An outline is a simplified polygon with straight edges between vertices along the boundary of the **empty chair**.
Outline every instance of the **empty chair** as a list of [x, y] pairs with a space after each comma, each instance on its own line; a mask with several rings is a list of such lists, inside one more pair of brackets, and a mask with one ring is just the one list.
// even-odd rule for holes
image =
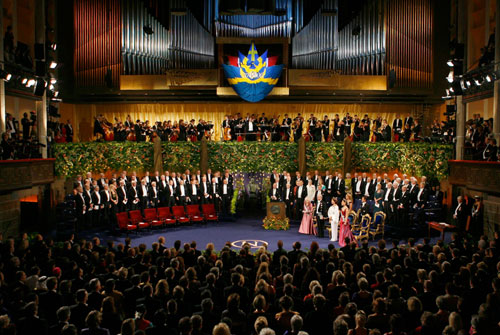
[[133, 224], [130, 223], [127, 212], [121, 212], [116, 214], [117, 221], [119, 229], [128, 233], [130, 231], [136, 231], [137, 229], [137, 225]]
[[204, 217], [201, 214], [198, 205], [188, 205], [186, 206], [187, 212], [187, 214], [192, 222], [202, 222], [204, 221]]
[[183, 206], [173, 206], [172, 208], [172, 212], [174, 217], [177, 221], [179, 223], [189, 223], [190, 221], [189, 217], [186, 214]]
[[369, 230], [369, 234], [373, 239], [378, 235], [382, 235], [382, 239], [384, 235], [385, 222], [386, 214], [383, 212], [378, 212], [376, 213], [375, 213], [372, 225], [371, 225]]
[[176, 224], [176, 220], [171, 217], [173, 216], [169, 207], [159, 207], [157, 210], [158, 219], [164, 222], [165, 225], [174, 225]]
[[217, 213], [216, 213], [214, 204], [203, 204], [202, 207], [203, 215], [206, 221], [217, 221], [218, 223], [218, 218]]
[[365, 214], [362, 218], [358, 227], [356, 230], [353, 230], [353, 234], [356, 239], [358, 241], [364, 238], [369, 238], [369, 231], [371, 220], [371, 218], [369, 214]]
[[158, 217], [157, 212], [155, 208], [144, 209], [144, 221], [148, 223], [153, 227], [163, 226], [164, 222], [164, 221], [158, 219]]
[[142, 215], [140, 210], [132, 210], [134, 211], [129, 211], [130, 223], [136, 225], [138, 229], [145, 229], [149, 227], [151, 225], [147, 222], [144, 222], [143, 219]]

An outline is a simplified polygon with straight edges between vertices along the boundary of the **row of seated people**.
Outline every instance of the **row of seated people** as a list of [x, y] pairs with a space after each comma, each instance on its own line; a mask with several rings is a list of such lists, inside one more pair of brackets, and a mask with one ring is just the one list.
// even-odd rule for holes
[[99, 239], [54, 241], [38, 235], [29, 240], [25, 233], [18, 238], [1, 239], [0, 273], [2, 280], [0, 306], [0, 330], [2, 334], [39, 335], [159, 335], [239, 335], [308, 334], [312, 335], [383, 334], [391, 335], [500, 334], [500, 271], [499, 236], [497, 232], [492, 240], [484, 236], [478, 241], [461, 239], [454, 233], [449, 244], [439, 241], [433, 245], [428, 238], [418, 242], [410, 237], [405, 245], [393, 240], [390, 248], [383, 239], [375, 246], [369, 246], [365, 238], [358, 247], [353, 242], [338, 250], [332, 243], [324, 250], [314, 241], [306, 252], [298, 241], [287, 251], [280, 240], [272, 253], [266, 246], [253, 251], [248, 243], [236, 252], [229, 242], [218, 253], [210, 242], [203, 251], [197, 250], [197, 243], [167, 242], [161, 236], [149, 248], [144, 244], [134, 245], [130, 238], [116, 245], [111, 240], [104, 246]]
[[[339, 171], [332, 174], [328, 171], [323, 175], [317, 170], [313, 173], [308, 172], [304, 178], [298, 171], [293, 176], [285, 170], [282, 174], [274, 171], [270, 178], [272, 186], [268, 195], [271, 201], [283, 201], [286, 205], [288, 217], [301, 218], [304, 201], [308, 199], [317, 206], [321, 207], [323, 217], [328, 218], [327, 213], [333, 198], [337, 199], [338, 204], [345, 198], [349, 211], [361, 209], [361, 216], [367, 214], [373, 217], [376, 212], [383, 211], [387, 217], [387, 223], [392, 225], [409, 226], [412, 218], [409, 214], [414, 213], [416, 222], [423, 220], [424, 209], [440, 207], [443, 200], [443, 194], [440, 190], [439, 185], [430, 186], [425, 176], [420, 177], [420, 181], [415, 177], [404, 175], [400, 178], [396, 173], [390, 180], [387, 174], [379, 175], [375, 173], [369, 176], [365, 173], [346, 174], [346, 179]], [[322, 199], [321, 203], [317, 203], [317, 198], [321, 193]]]
[[150, 176], [149, 171], [139, 180], [134, 171], [130, 177], [125, 170], [118, 176], [114, 174], [110, 180], [102, 172], [99, 179], [94, 179], [91, 172], [87, 173], [86, 178], [78, 176], [74, 184], [73, 196], [75, 203], [75, 209], [78, 227], [101, 226], [106, 223], [116, 226], [116, 213], [138, 210], [143, 211], [149, 208], [167, 207], [193, 205], [213, 204], [217, 212], [229, 213], [230, 207], [230, 202], [233, 195], [233, 178], [227, 170], [222, 176], [220, 172], [212, 173], [210, 169], [202, 176], [199, 170], [196, 174], [191, 175], [189, 169], [183, 174], [166, 171], [161, 175], [157, 170], [154, 176]]

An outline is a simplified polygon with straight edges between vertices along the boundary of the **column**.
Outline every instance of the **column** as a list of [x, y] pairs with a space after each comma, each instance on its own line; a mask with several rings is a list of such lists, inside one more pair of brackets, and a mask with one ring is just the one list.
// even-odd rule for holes
[[[464, 160], [465, 131], [466, 115], [466, 106], [463, 102], [463, 96], [461, 95], [456, 97], [456, 154], [455, 159], [460, 160]], [[468, 19], [467, 2], [464, 0], [458, 0], [458, 32], [457, 37], [458, 43], [464, 43], [467, 39], [467, 23]], [[466, 44], [463, 64], [463, 68], [466, 69], [468, 64], [467, 59], [467, 44]]]
[[463, 103], [463, 96], [456, 96], [456, 109], [457, 107], [456, 114], [456, 155], [455, 160], [464, 160], [465, 131], [466, 117], [466, 104]]
[[[42, 157], [47, 159], [47, 142], [48, 144], [47, 135], [47, 90], [45, 90], [41, 101], [36, 102], [37, 119], [37, 123], [38, 139], [40, 144], [45, 145], [41, 147]], [[36, 0], [35, 10], [36, 14], [35, 19], [35, 42], [45, 45], [46, 28], [45, 23], [45, 0]]]
[[[493, 133], [498, 145], [500, 142], [500, 87], [500, 83], [498, 79], [494, 85], [494, 92], [493, 115]], [[500, 0], [496, 0], [496, 14], [495, 43], [495, 70], [498, 72], [500, 69], [500, 14]]]
[[41, 101], [36, 102], [37, 126], [37, 131], [38, 135], [39, 143], [46, 147], [41, 147], [42, 158], [47, 158], [47, 142], [48, 144], [47, 135], [47, 95], [45, 91]]
[[[0, 136], [6, 129], [6, 118], [5, 114], [6, 110], [5, 105], [5, 82], [2, 80], [0, 80]], [[3, 27], [3, 13], [0, 17], [0, 68], [3, 69], [4, 67], [3, 63], [4, 61], [4, 44], [3, 40], [4, 36]], [[0, 8], [3, 12], [3, 0], [0, 0]]]

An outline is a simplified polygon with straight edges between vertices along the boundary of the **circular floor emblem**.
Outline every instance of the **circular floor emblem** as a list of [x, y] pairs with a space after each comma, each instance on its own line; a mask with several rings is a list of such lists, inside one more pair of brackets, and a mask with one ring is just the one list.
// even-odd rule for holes
[[267, 247], [268, 245], [269, 244], [265, 241], [261, 240], [254, 240], [248, 239], [250, 240], [238, 240], [231, 243], [232, 246], [236, 248], [242, 248], [245, 243], [249, 244], [251, 249], [257, 249], [261, 247]]

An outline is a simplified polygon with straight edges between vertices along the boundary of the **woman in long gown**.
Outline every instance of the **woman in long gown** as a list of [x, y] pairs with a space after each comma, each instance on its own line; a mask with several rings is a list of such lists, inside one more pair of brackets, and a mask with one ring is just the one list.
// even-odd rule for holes
[[332, 204], [328, 211], [328, 216], [331, 226], [331, 241], [337, 241], [338, 239], [339, 214], [339, 209], [337, 203], [337, 199], [333, 198], [331, 202]]
[[348, 219], [348, 216], [349, 210], [344, 199], [341, 203], [340, 222], [339, 244], [341, 248], [342, 247], [346, 246], [345, 239], [349, 238], [351, 242], [356, 242], [356, 241], [352, 233]]
[[316, 229], [314, 228], [313, 221], [313, 206], [310, 200], [306, 198], [304, 202], [303, 215], [303, 216], [299, 230], [299, 233], [311, 235], [316, 235]]

